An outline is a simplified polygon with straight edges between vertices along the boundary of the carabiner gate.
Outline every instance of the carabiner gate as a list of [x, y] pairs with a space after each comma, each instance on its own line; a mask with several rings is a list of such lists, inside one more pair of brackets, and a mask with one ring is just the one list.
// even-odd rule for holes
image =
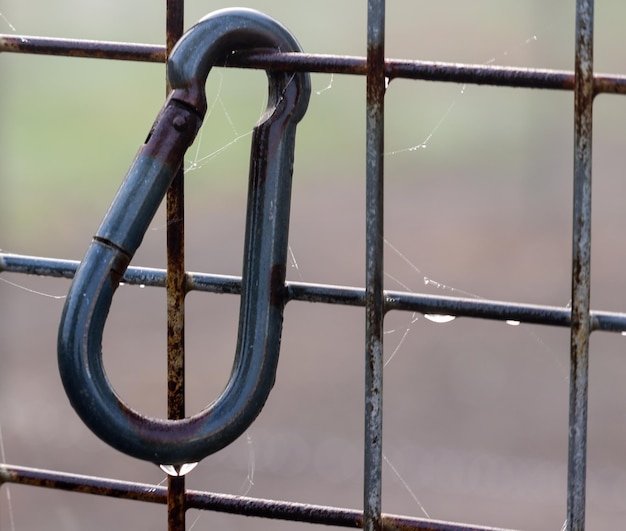
[[269, 48], [282, 52], [301, 52], [300, 46], [287, 29], [267, 16], [249, 9], [227, 9], [211, 13], [189, 30], [176, 45], [168, 61], [168, 80], [173, 90], [156, 120], [145, 143], [139, 151], [76, 273], [63, 309], [58, 338], [58, 362], [63, 385], [72, 405], [85, 424], [100, 438], [115, 448], [132, 456], [159, 464], [179, 465], [198, 461], [228, 445], [243, 433], [259, 414], [273, 386], [278, 362], [283, 317], [290, 201], [296, 125], [306, 112], [310, 93], [310, 79], [307, 73], [268, 72], [269, 93], [267, 110], [253, 131], [238, 338], [232, 373], [222, 395], [198, 414], [181, 420], [167, 420], [146, 417], [126, 405], [110, 386], [102, 361], [102, 343], [103, 331], [114, 293], [198, 130], [206, 111], [205, 83], [212, 66], [224, 63], [228, 55], [242, 49]]

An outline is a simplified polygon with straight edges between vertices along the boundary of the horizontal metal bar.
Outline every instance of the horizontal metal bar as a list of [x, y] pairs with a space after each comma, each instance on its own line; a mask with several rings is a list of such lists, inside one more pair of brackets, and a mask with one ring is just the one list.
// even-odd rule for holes
[[56, 38], [7, 35], [0, 35], [0, 52], [8, 52], [47, 55], [122, 60], [165, 63], [166, 55], [165, 46], [134, 43]]
[[[513, 87], [572, 91], [574, 87], [574, 73], [570, 71], [543, 69], [517, 68], [506, 66], [462, 64], [411, 60], [385, 59], [385, 75], [391, 80], [396, 78]], [[0, 52], [6, 52], [156, 62], [165, 62], [165, 46], [117, 42], [22, 36], [1, 34], [0, 39]], [[366, 75], [366, 57], [317, 54], [249, 52], [240, 52], [229, 57], [227, 66], [272, 70], [359, 75]], [[594, 78], [594, 93], [626, 94], [626, 76], [595, 73]]]
[[[187, 490], [185, 494], [185, 509], [207, 510], [239, 515], [353, 528], [363, 528], [363, 512], [358, 510], [300, 503], [287, 502], [193, 490]], [[10, 465], [0, 463], [0, 486], [5, 483], [19, 484], [152, 503], [167, 504], [167, 487], [161, 486], [46, 470]], [[383, 514], [383, 530], [442, 531], [508, 531], [503, 529], [394, 515]]]
[[[466, 64], [411, 60], [385, 59], [385, 75], [390, 80], [397, 78], [469, 84], [560, 90], [574, 90], [574, 73], [570, 71], [543, 69], [519, 68], [507, 66]], [[228, 58], [228, 66], [282, 70], [361, 75], [366, 75], [366, 58], [362, 57], [315, 54], [273, 53], [248, 51], [234, 54]], [[626, 75], [598, 74], [594, 78], [595, 94], [604, 93], [626, 94]]]
[[[422, 313], [486, 319], [500, 321], [510, 321], [564, 327], [570, 327], [571, 308], [517, 303], [484, 299], [443, 296], [385, 290], [385, 311], [410, 311]], [[364, 288], [287, 281], [286, 286], [286, 299], [290, 300], [365, 307], [365, 292]], [[55, 259], [4, 253], [0, 253], [0, 273], [5, 272], [72, 279], [80, 261]], [[186, 275], [186, 291], [198, 291], [222, 294], [241, 294], [241, 277], [189, 272]], [[165, 288], [166, 270], [138, 267], [129, 267], [122, 280], [125, 284]], [[591, 310], [591, 330], [614, 332], [626, 332], [626, 313]]]

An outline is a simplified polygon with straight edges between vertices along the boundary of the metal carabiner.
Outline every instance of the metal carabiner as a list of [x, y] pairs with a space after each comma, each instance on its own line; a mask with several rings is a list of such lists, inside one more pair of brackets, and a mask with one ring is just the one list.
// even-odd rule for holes
[[300, 52], [300, 46], [286, 28], [267, 16], [249, 9], [225, 9], [208, 15], [188, 31], [176, 45], [169, 59], [167, 73], [172, 91], [127, 174], [76, 273], [62, 313], [58, 339], [58, 363], [65, 390], [73, 407], [84, 422], [96, 435], [113, 447], [132, 456], [159, 464], [179, 465], [198, 461], [228, 445], [243, 433], [259, 414], [274, 383], [278, 360], [283, 318], [290, 201], [296, 125], [306, 112], [310, 93], [310, 77], [305, 73], [268, 72], [269, 93], [267, 110], [253, 131], [238, 339], [231, 376], [222, 394], [197, 415], [180, 420], [168, 420], [145, 417], [125, 404], [112, 388], [107, 378], [102, 361], [103, 330], [114, 294], [124, 273], [198, 130], [206, 111], [205, 83], [212, 66], [224, 63], [230, 54], [243, 49], [268, 48], [283, 52]]

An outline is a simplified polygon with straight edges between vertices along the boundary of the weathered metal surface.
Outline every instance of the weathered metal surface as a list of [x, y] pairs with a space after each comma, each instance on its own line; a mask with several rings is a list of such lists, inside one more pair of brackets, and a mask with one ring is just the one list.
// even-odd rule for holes
[[[466, 84], [487, 85], [517, 88], [532, 88], [548, 90], [574, 90], [574, 72], [562, 70], [523, 68], [507, 66], [476, 64], [469, 64], [385, 58], [385, 75], [390, 81], [397, 78]], [[260, 50], [249, 50], [236, 54], [229, 58], [225, 66], [247, 68], [267, 68], [289, 71], [301, 71], [364, 76], [367, 72], [367, 61], [365, 57], [322, 54], [298, 53], [270, 53]], [[626, 76], [596, 73], [594, 77], [594, 89], [596, 93], [626, 93]]]
[[364, 468], [364, 515], [363, 528], [369, 531], [382, 530], [382, 488], [383, 400], [383, 324], [385, 311], [383, 286], [384, 280], [384, 263], [383, 259], [384, 241], [384, 199], [384, 105], [386, 82], [384, 69], [385, 45], [385, 0], [368, 0], [368, 9], [366, 104], [366, 271], [365, 304], [365, 399]]
[[[397, 78], [466, 84], [573, 91], [575, 83], [575, 73], [571, 71], [548, 69], [521, 68], [509, 66], [468, 64], [386, 58], [385, 63], [385, 75], [390, 81]], [[0, 52], [53, 55], [154, 62], [166, 62], [166, 47], [161, 45], [137, 44], [117, 42], [66, 39], [0, 34]], [[294, 72], [326, 73], [365, 76], [367, 72], [367, 61], [366, 57], [324, 54], [300, 53], [276, 53], [263, 50], [249, 50], [235, 53], [222, 66]], [[594, 73], [594, 93], [626, 94], [626, 75]]]
[[[385, 311], [405, 311], [504, 321], [512, 320], [528, 323], [562, 327], [570, 327], [571, 308], [517, 303], [496, 300], [454, 297], [392, 291], [385, 291]], [[364, 288], [288, 281], [285, 285], [287, 302], [292, 300], [360, 307], [365, 307], [365, 292]], [[0, 253], [0, 271], [71, 279], [81, 262]], [[210, 293], [239, 295], [241, 291], [241, 278], [234, 276], [186, 272], [186, 290]], [[129, 285], [141, 285], [149, 287], [165, 287], [166, 270], [138, 267], [128, 267], [121, 281]], [[619, 333], [626, 331], [626, 313], [591, 310], [590, 314], [591, 330]]]
[[[263, 499], [193, 490], [188, 490], [185, 494], [186, 508], [211, 511], [247, 516], [350, 528], [363, 528], [363, 512], [358, 510], [317, 505]], [[162, 504], [167, 504], [167, 488], [160, 486], [45, 470], [14, 466], [0, 464], [0, 486], [4, 483], [9, 483], [56, 489], [115, 498]], [[388, 531], [511, 531], [504, 529], [386, 514], [382, 514], [382, 529]]]
[[[167, 298], [168, 346], [168, 418], [179, 419], [185, 417], [184, 390], [184, 303], [186, 290], [184, 242], [184, 187], [183, 168], [180, 166], [167, 192], [166, 203], [167, 250], [167, 271], [166, 284]], [[168, 56], [183, 33], [183, 2], [179, 0], [168, 0], [166, 12], [166, 37]], [[184, 123], [179, 120], [179, 123], [173, 123], [174, 127], [184, 127]], [[171, 90], [168, 86], [167, 90], [168, 96]]]
[[574, 113], [574, 190], [572, 248], [572, 302], [571, 323], [569, 429], [567, 514], [566, 527], [568, 531], [583, 531], [585, 526], [587, 415], [588, 392], [589, 343], [591, 330], [590, 305], [591, 281], [591, 239], [592, 123], [594, 91], [593, 68], [593, 39], [594, 7], [593, 0], [577, 0], [576, 25]]
[[[167, 402], [168, 420], [178, 420], [185, 418], [185, 297], [186, 293], [184, 229], [185, 225], [184, 196], [184, 172], [181, 166], [176, 173], [167, 193], [166, 200], [166, 229], [167, 251], [166, 301], [167, 315]], [[185, 475], [175, 476], [169, 475], [168, 480], [167, 500], [168, 512], [168, 531], [186, 531]], [[182, 37], [184, 30], [184, 0], [166, 0], [166, 48], [168, 58], [176, 43]], [[184, 120], [172, 123], [175, 128], [186, 127]], [[171, 88], [166, 77], [166, 92], [169, 97]]]
[[165, 46], [158, 45], [90, 40], [67, 39], [22, 35], [0, 35], [0, 52], [6, 52], [76, 57], [116, 60], [138, 61], [145, 62], [165, 62]]

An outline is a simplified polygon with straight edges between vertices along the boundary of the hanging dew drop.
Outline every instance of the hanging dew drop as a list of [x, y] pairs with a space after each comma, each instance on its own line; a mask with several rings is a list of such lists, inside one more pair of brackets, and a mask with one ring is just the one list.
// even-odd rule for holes
[[185, 476], [198, 465], [198, 461], [193, 463], [187, 463], [180, 465], [171, 465], [163, 464], [159, 466], [162, 470], [170, 476], [176, 477]]
[[142, 289], [146, 287], [145, 284], [140, 284], [139, 287], [140, 288]]
[[158, 466], [160, 467], [160, 469], [170, 476], [178, 476], [178, 470], [176, 466], [172, 465], [166, 465], [162, 464]]
[[450, 322], [456, 319], [456, 317], [451, 315], [435, 314], [424, 314], [424, 317], [432, 322], [439, 324], [442, 324]]
[[514, 320], [507, 320], [506, 323], [507, 325], [514, 326], [518, 326], [522, 323], [520, 321]]

